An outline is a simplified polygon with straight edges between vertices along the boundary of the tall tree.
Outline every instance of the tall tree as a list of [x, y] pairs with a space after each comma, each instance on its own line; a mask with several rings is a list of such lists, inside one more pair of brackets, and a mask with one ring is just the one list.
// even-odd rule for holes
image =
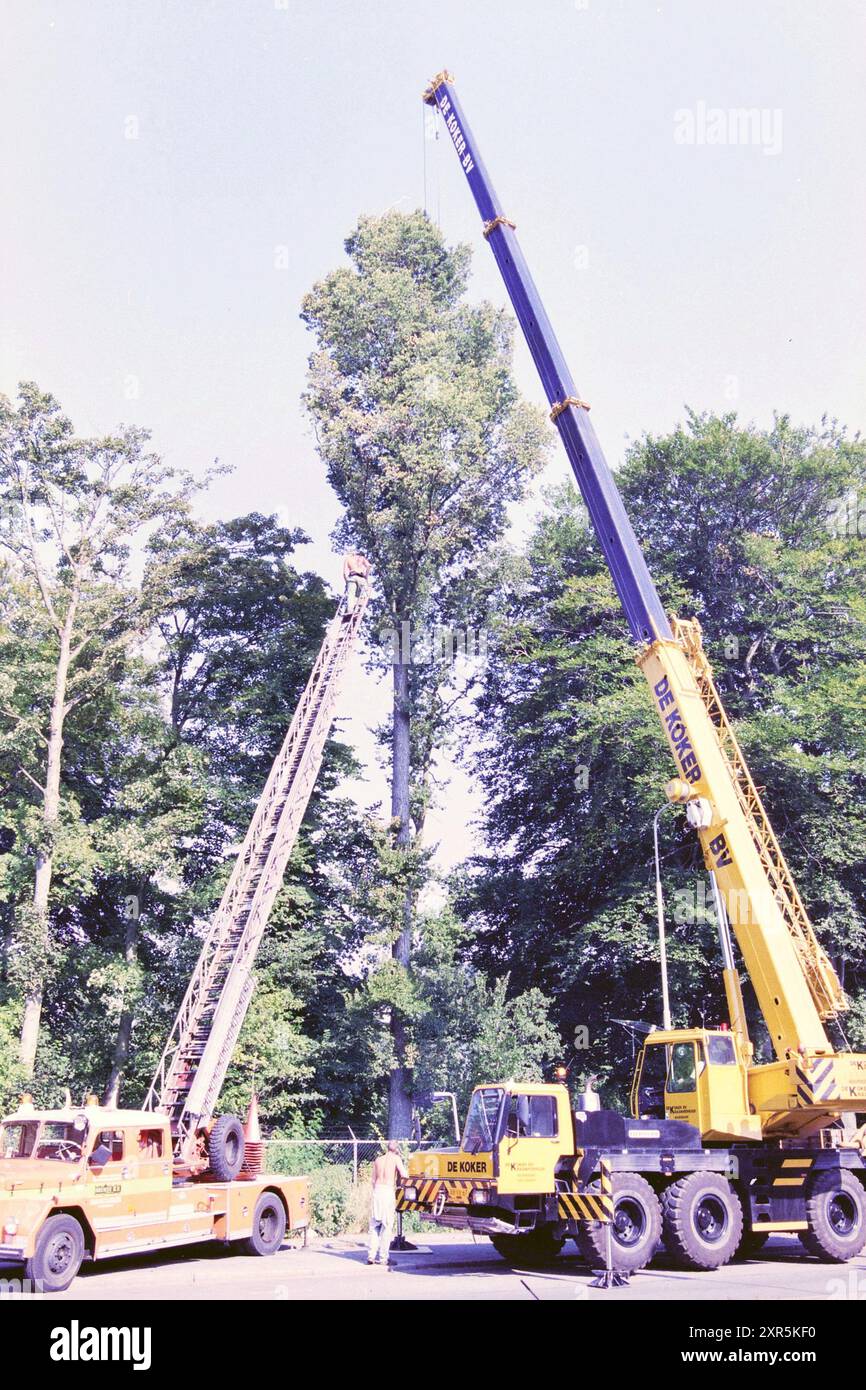
[[[376, 581], [373, 621], [393, 635], [389, 660], [394, 698], [390, 728], [391, 810], [394, 839], [407, 864], [420, 862], [412, 844], [423, 826], [431, 762], [447, 721], [447, 707], [438, 695], [449, 674], [441, 662], [412, 662], [412, 642], [430, 638], [434, 628], [477, 627], [480, 614], [465, 606], [472, 574], [484, 552], [504, 530], [508, 503], [520, 496], [544, 449], [540, 416], [519, 401], [512, 373], [512, 325], [507, 316], [486, 303], [471, 306], [464, 298], [469, 266], [468, 247], [449, 248], [423, 213], [393, 214], [363, 218], [344, 244], [351, 264], [328, 275], [304, 300], [302, 318], [317, 336], [306, 399], [330, 481], [345, 510], [335, 536], [340, 543], [364, 550], [374, 565]], [[389, 1133], [408, 1135], [412, 1118], [406, 999], [411, 997], [411, 950], [419, 874], [405, 871], [403, 892], [392, 930], [392, 995]]]
[[188, 489], [156, 456], [145, 451], [148, 435], [140, 429], [124, 428], [115, 435], [92, 440], [78, 438], [56, 400], [30, 383], [23, 383], [17, 410], [5, 397], [0, 400], [0, 505], [4, 517], [0, 537], [15, 574], [38, 590], [51, 650], [50, 703], [43, 729], [44, 753], [41, 779], [34, 779], [40, 810], [31, 902], [20, 914], [16, 951], [23, 998], [19, 1061], [26, 1075], [32, 1072], [36, 1055], [50, 935], [49, 906], [61, 809], [64, 732], [68, 716], [114, 678], [139, 627], [138, 597], [128, 578], [129, 545], [150, 525], [166, 521], [184, 506]]

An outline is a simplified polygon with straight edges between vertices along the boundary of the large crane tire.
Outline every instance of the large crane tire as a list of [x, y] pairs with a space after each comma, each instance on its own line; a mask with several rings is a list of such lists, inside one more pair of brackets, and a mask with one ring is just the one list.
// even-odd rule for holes
[[550, 1227], [541, 1227], [521, 1235], [504, 1234], [491, 1236], [491, 1241], [498, 1254], [508, 1263], [513, 1265], [536, 1266], [547, 1264], [559, 1255], [564, 1245], [564, 1239], [555, 1235]]
[[[616, 1172], [611, 1176], [614, 1211], [611, 1233], [611, 1255], [613, 1271], [632, 1274], [648, 1264], [659, 1244], [662, 1222], [659, 1200], [651, 1185], [640, 1174]], [[581, 1256], [592, 1268], [606, 1266], [607, 1244], [606, 1222], [580, 1222], [576, 1239]]]
[[825, 1171], [815, 1174], [807, 1193], [806, 1202], [808, 1229], [799, 1233], [800, 1240], [807, 1252], [826, 1262], [841, 1263], [856, 1257], [866, 1245], [866, 1192], [856, 1176], [845, 1169], [832, 1172]]
[[727, 1178], [719, 1173], [694, 1171], [670, 1184], [662, 1195], [665, 1246], [680, 1267], [697, 1270], [713, 1270], [732, 1260], [740, 1245], [743, 1231], [743, 1212], [740, 1200]]

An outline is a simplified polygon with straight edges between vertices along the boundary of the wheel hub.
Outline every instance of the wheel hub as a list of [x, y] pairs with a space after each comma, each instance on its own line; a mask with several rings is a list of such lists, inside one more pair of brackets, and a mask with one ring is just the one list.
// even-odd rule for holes
[[849, 1195], [842, 1190], [833, 1195], [828, 1206], [828, 1219], [836, 1235], [843, 1237], [850, 1236], [857, 1226], [857, 1211], [854, 1203]]
[[619, 1245], [629, 1247], [636, 1245], [641, 1239], [646, 1228], [646, 1215], [642, 1207], [637, 1201], [630, 1199], [623, 1199], [617, 1203], [613, 1220], [614, 1232]]
[[695, 1228], [701, 1239], [709, 1243], [713, 1243], [722, 1239], [728, 1229], [728, 1214], [724, 1203], [717, 1197], [713, 1195], [706, 1195], [699, 1202], [695, 1210]]
[[63, 1275], [68, 1269], [72, 1261], [74, 1250], [72, 1239], [68, 1234], [64, 1233], [54, 1238], [46, 1257], [46, 1263], [51, 1273], [56, 1276]]

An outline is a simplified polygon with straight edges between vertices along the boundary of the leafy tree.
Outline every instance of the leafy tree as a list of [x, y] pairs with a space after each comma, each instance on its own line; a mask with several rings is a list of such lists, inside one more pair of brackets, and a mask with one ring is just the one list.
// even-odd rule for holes
[[[414, 1031], [417, 1051], [416, 1080], [419, 1091], [454, 1091], [461, 1116], [465, 1114], [474, 1085], [487, 1081], [550, 1079], [552, 1065], [562, 1058], [562, 1042], [550, 1018], [550, 1000], [533, 984], [517, 994], [510, 989], [510, 977], [507, 973], [491, 980], [466, 961], [469, 932], [448, 904], [424, 920], [423, 944], [417, 956], [418, 993], [423, 1007]], [[448, 1134], [451, 1115], [440, 1106], [431, 1118], [444, 1134]]]
[[5, 397], [0, 400], [0, 505], [4, 511], [0, 538], [16, 581], [37, 591], [44, 611], [40, 623], [42, 652], [50, 656], [50, 694], [48, 708], [38, 729], [29, 714], [16, 715], [27, 739], [39, 738], [43, 745], [41, 776], [27, 775], [37, 796], [38, 816], [31, 819], [34, 854], [32, 898], [19, 912], [14, 968], [23, 1003], [19, 1061], [26, 1076], [33, 1072], [45, 982], [50, 960], [49, 902], [57, 855], [64, 845], [62, 790], [65, 727], [68, 717], [117, 677], [139, 628], [139, 602], [127, 575], [130, 544], [145, 528], [174, 516], [185, 504], [188, 488], [155, 455], [145, 452], [147, 432], [126, 427], [113, 436], [90, 440], [76, 438], [58, 403], [31, 383], [22, 384], [17, 410]]
[[423, 830], [432, 758], [449, 724], [448, 701], [442, 694], [454, 672], [448, 660], [412, 661], [411, 643], [438, 630], [480, 626], [481, 610], [472, 600], [472, 577], [489, 545], [504, 531], [508, 503], [520, 496], [543, 451], [540, 418], [518, 400], [511, 369], [512, 327], [506, 315], [487, 304], [470, 305], [464, 299], [469, 263], [468, 248], [447, 249], [438, 230], [420, 212], [362, 218], [345, 243], [350, 263], [316, 285], [304, 301], [302, 317], [316, 335], [306, 399], [330, 482], [346, 511], [335, 535], [339, 542], [363, 550], [373, 562], [377, 587], [370, 620], [392, 638], [378, 661], [391, 667], [394, 711], [385, 737], [390, 744], [392, 835], [399, 854], [407, 857], [402, 896], [387, 920], [393, 964], [380, 978], [389, 991], [390, 1060], [389, 1133], [398, 1137], [409, 1133], [411, 1026], [414, 1009], [410, 960], [421, 859], [412, 843]]
[[[616, 1019], [660, 1018], [652, 875], [652, 821], [671, 771], [669, 754], [634, 656], [609, 577], [579, 500], [570, 489], [555, 496], [523, 555], [502, 560], [495, 639], [478, 708], [483, 740], [473, 761], [485, 793], [484, 825], [490, 849], [471, 864], [457, 904], [473, 929], [469, 958], [491, 974], [511, 973], [512, 988], [537, 987], [555, 1000], [554, 1015], [566, 1040], [583, 1025], [592, 1039], [585, 1068], [616, 1084], [608, 1099], [624, 1101], [633, 1041]], [[814, 921], [852, 996], [851, 1036], [860, 1036], [866, 983], [866, 740], [861, 717], [864, 667], [866, 549], [857, 534], [838, 533], [827, 523], [850, 490], [864, 496], [864, 447], [834, 426], [802, 431], [781, 417], [769, 432], [738, 426], [734, 417], [690, 416], [684, 429], [634, 444], [619, 475], [626, 504], [669, 612], [699, 616], [720, 689]], [[661, 822], [674, 1014], [679, 1023], [725, 1016], [712, 905], [695, 888], [704, 870], [693, 833], [671, 815]], [[754, 1002], [749, 999], [754, 1036], [763, 1037]]]

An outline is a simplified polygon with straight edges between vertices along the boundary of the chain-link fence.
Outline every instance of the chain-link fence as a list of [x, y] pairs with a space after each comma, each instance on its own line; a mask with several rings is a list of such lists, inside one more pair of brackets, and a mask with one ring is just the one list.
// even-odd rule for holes
[[[386, 1141], [376, 1138], [351, 1138], [295, 1139], [274, 1138], [265, 1141], [265, 1166], [269, 1172], [280, 1172], [289, 1175], [310, 1173], [333, 1165], [350, 1171], [352, 1183], [357, 1184], [365, 1167], [371, 1164], [377, 1156], [385, 1151]], [[420, 1149], [434, 1147], [434, 1141], [401, 1140], [401, 1152], [405, 1156]]]
[[[265, 1141], [264, 1170], [289, 1176], [304, 1175], [309, 1178], [312, 1230], [320, 1235], [329, 1236], [366, 1231], [369, 1221], [371, 1190], [371, 1170], [374, 1159], [385, 1150], [387, 1141], [374, 1138], [341, 1137], [320, 1139], [291, 1139], [275, 1138]], [[403, 1141], [400, 1146], [404, 1159], [412, 1152], [435, 1146], [433, 1141]]]

